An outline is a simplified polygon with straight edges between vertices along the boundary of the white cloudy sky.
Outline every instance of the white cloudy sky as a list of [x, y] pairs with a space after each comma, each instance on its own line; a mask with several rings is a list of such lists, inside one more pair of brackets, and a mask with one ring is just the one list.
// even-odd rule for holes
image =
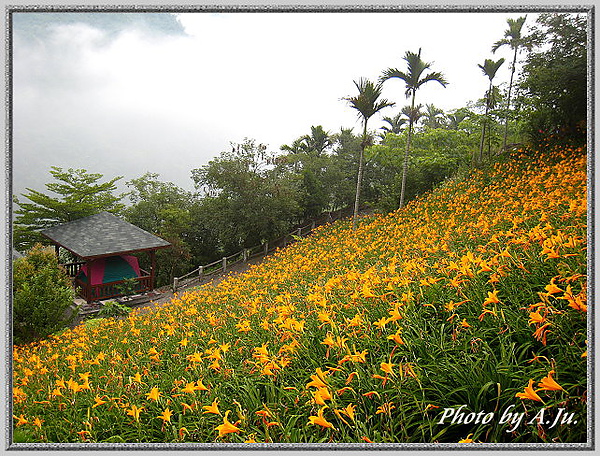
[[[476, 65], [488, 58], [512, 58], [508, 46], [492, 55], [490, 46], [503, 36], [507, 18], [523, 16], [523, 12], [462, 13], [434, 11], [430, 12], [318, 13], [194, 13], [178, 15], [187, 35], [173, 36], [132, 29], [111, 36], [85, 25], [67, 25], [56, 28], [50, 38], [35, 42], [15, 39], [13, 53], [13, 193], [18, 196], [27, 187], [44, 190], [43, 184], [50, 181], [49, 166], [82, 168], [111, 177], [123, 175], [127, 181], [148, 171], [160, 173], [162, 179], [191, 190], [190, 170], [200, 166], [245, 137], [253, 138], [275, 150], [310, 131], [310, 125], [321, 125], [332, 133], [342, 127], [360, 127], [355, 113], [341, 98], [356, 93], [353, 81], [363, 77], [375, 79], [388, 67], [404, 68], [403, 53], [421, 48], [423, 60], [433, 62], [432, 69], [443, 72], [449, 83], [447, 89], [436, 83], [427, 84], [418, 94], [418, 103], [431, 103], [450, 111], [482, 96], [489, 82]], [[383, 113], [391, 116], [406, 103], [403, 83], [397, 79], [385, 83], [383, 96], [399, 104]], [[510, 74], [507, 62], [497, 74], [497, 83], [508, 82]], [[374, 117], [369, 127], [381, 127], [381, 117]], [[533, 25], [536, 15], [529, 13], [527, 22]]]

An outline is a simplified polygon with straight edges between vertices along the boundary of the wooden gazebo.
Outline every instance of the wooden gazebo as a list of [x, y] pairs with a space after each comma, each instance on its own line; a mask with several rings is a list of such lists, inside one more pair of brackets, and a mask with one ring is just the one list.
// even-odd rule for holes
[[[88, 303], [123, 295], [123, 285], [129, 280], [134, 282], [133, 292], [140, 293], [153, 290], [155, 284], [156, 250], [171, 247], [170, 243], [150, 233], [107, 212], [103, 212], [46, 229], [40, 233], [53, 242], [58, 256], [61, 246], [77, 257], [78, 261], [64, 265], [69, 275], [74, 278], [74, 283], [80, 294]], [[113, 275], [109, 281], [102, 280], [98, 283], [94, 283], [93, 276], [100, 262], [105, 263], [116, 260], [138, 260], [130, 255], [141, 252], [149, 253], [151, 267], [149, 272], [137, 267], [135, 275], [126, 278]], [[103, 277], [107, 276], [102, 268]]]

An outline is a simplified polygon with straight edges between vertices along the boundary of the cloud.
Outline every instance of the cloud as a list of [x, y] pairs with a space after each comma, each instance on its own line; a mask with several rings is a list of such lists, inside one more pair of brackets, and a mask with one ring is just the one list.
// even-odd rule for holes
[[[490, 45], [503, 34], [508, 14], [408, 13], [208, 13], [178, 14], [178, 24], [172, 15], [154, 16], [92, 13], [84, 22], [57, 15], [52, 21], [38, 22], [26, 32], [22, 22], [15, 25], [13, 72], [13, 135], [15, 195], [23, 192], [25, 186], [43, 190], [50, 166], [83, 168], [110, 176], [123, 175], [129, 180], [150, 171], [185, 188], [191, 188], [190, 170], [198, 167], [247, 136], [276, 149], [310, 131], [310, 125], [322, 125], [329, 131], [358, 126], [356, 115], [341, 98], [355, 93], [354, 81], [364, 76], [375, 80], [386, 67], [404, 67], [403, 53], [421, 47], [424, 60], [434, 62], [432, 69], [442, 71], [450, 83], [446, 90], [437, 84], [425, 85], [419, 94], [419, 103], [432, 103], [447, 110], [482, 96], [488, 84], [476, 65], [491, 56]], [[393, 114], [405, 104], [403, 83], [392, 80], [384, 85], [384, 96], [398, 104], [383, 115]], [[377, 129], [380, 119], [372, 119], [371, 127]]]

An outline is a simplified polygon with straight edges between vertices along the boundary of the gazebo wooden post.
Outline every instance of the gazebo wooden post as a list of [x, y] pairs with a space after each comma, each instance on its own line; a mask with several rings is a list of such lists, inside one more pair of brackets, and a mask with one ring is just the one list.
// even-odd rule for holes
[[87, 260], [86, 258], [87, 281], [86, 286], [86, 301], [87, 303], [91, 303], [93, 301], [92, 296], [92, 279], [91, 262], [88, 258]]
[[58, 260], [59, 258], [59, 254], [60, 246], [57, 244], [55, 244], [55, 253]]
[[151, 265], [151, 289], [154, 290], [155, 282], [155, 278], [156, 258], [156, 253], [155, 249], [150, 251]]

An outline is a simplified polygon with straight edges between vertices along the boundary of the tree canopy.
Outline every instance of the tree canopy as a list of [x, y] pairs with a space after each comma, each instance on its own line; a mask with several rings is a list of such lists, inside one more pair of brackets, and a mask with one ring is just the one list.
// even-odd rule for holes
[[561, 13], [546, 13], [540, 15], [532, 32], [528, 39], [532, 50], [526, 57], [520, 84], [521, 94], [520, 101], [523, 106], [525, 122], [525, 132], [536, 142], [552, 133], [584, 142], [587, 117], [587, 36], [586, 20], [585, 15]]
[[53, 166], [49, 171], [55, 181], [45, 184], [48, 194], [28, 188], [26, 193], [22, 195], [28, 202], [15, 197], [14, 202], [20, 207], [15, 210], [15, 246], [20, 250], [25, 250], [42, 240], [39, 231], [50, 226], [68, 222], [104, 211], [119, 214], [126, 206], [121, 202], [126, 194], [114, 194], [117, 189], [116, 182], [120, 180], [121, 176], [102, 182], [103, 175], [98, 173], [90, 173], [83, 169], [75, 169], [71, 168], [67, 170]]

